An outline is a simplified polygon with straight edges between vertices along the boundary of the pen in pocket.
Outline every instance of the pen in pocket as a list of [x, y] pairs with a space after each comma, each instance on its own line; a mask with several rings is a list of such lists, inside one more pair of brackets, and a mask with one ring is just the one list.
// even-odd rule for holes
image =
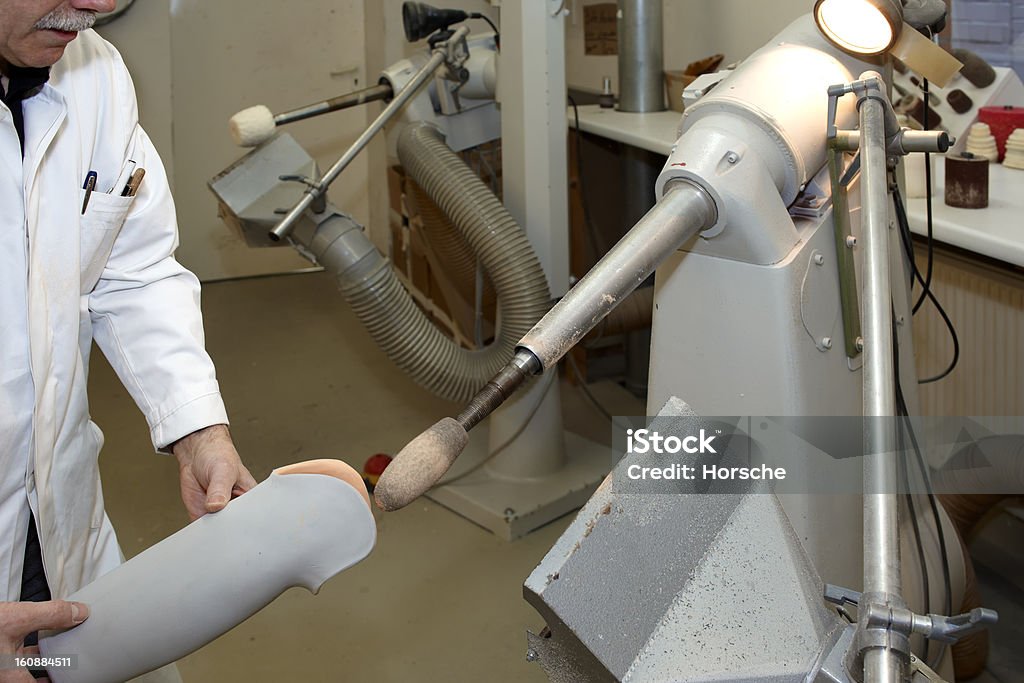
[[98, 175], [96, 171], [90, 170], [87, 174], [83, 187], [85, 194], [81, 212], [83, 216], [86, 212], [92, 193], [95, 189], [98, 179]]
[[137, 165], [134, 160], [129, 159], [126, 162], [121, 172], [118, 176], [115, 182], [108, 191], [108, 194], [113, 194], [115, 191], [120, 192], [128, 182]]
[[144, 168], [136, 168], [124, 188], [121, 194], [122, 197], [134, 197], [137, 193], [144, 177], [146, 172]]

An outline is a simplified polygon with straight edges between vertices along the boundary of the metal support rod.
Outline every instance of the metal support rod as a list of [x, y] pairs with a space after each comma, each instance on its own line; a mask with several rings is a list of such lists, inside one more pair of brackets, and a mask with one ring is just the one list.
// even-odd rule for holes
[[[861, 75], [859, 107], [865, 242], [863, 316], [864, 320], [863, 413], [865, 417], [864, 502], [864, 598], [868, 605], [876, 603], [902, 608], [898, 525], [897, 460], [894, 444], [895, 388], [889, 247], [889, 214], [886, 137], [886, 106], [881, 77], [872, 71]], [[864, 676], [868, 683], [902, 683], [907, 678], [908, 654], [892, 649], [888, 637], [876, 641], [868, 634], [860, 641], [864, 649]], [[862, 630], [868, 626], [863, 619], [860, 625]]]
[[711, 197], [701, 188], [687, 181], [677, 181], [668, 186], [663, 197], [521, 340], [514, 357], [472, 400], [455, 419], [467, 432], [504, 403], [532, 375], [539, 374], [552, 367], [581, 339], [642, 282], [674, 251], [700, 231], [714, 225], [717, 219], [717, 210]]
[[[887, 150], [890, 154], [899, 155], [904, 155], [917, 152], [936, 152], [945, 153], [955, 142], [955, 138], [950, 137], [945, 131], [918, 131], [906, 130], [898, 130], [893, 134], [887, 135]], [[859, 131], [837, 131], [835, 146], [840, 151], [854, 151], [859, 149], [861, 135]]]
[[519, 346], [532, 352], [546, 370], [552, 367], [632, 291], [647, 279], [668, 256], [699, 232], [714, 225], [717, 219], [717, 210], [713, 199], [701, 188], [687, 181], [676, 181], [668, 186], [663, 197], [521, 340]]
[[[308, 189], [303, 197], [269, 233], [270, 240], [279, 241], [291, 233], [295, 224], [316, 199], [325, 194], [328, 188], [379, 131], [386, 125], [432, 76], [435, 71], [445, 62], [447, 55], [445, 45], [441, 44], [436, 47], [431, 57], [381, 113], [338, 160], [315, 186]], [[461, 25], [447, 41], [454, 42], [461, 40], [468, 34], [468, 28]]]
[[619, 45], [619, 95], [618, 110], [626, 112], [655, 112], [664, 110], [663, 15], [662, 0], [619, 0], [619, 25], [618, 29]]
[[387, 99], [393, 96], [393, 89], [388, 83], [378, 85], [348, 93], [326, 100], [274, 115], [275, 125], [283, 125], [307, 119], [324, 114], [357, 106], [374, 101]]

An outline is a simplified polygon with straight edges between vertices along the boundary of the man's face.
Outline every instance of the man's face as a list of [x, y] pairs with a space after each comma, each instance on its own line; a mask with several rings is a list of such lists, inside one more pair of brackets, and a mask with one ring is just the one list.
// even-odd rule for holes
[[76, 37], [78, 32], [91, 27], [97, 13], [113, 11], [116, 7], [116, 0], [0, 0], [0, 60], [16, 66], [27, 67], [47, 67], [57, 62], [63, 54], [66, 47]]

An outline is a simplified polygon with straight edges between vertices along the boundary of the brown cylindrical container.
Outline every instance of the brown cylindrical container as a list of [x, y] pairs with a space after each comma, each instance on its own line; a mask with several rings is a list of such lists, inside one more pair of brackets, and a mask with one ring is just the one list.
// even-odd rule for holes
[[989, 176], [989, 161], [982, 157], [976, 157], [967, 153], [957, 156], [947, 156], [945, 164], [945, 203], [951, 207], [975, 209], [986, 208], [988, 204]]

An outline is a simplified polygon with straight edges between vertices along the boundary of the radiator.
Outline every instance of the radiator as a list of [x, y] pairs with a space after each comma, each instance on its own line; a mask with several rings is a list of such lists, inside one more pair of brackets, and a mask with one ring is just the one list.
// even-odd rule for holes
[[[960, 360], [953, 372], [941, 381], [919, 386], [921, 414], [936, 416], [1024, 416], [1024, 270], [979, 259], [943, 248], [936, 248], [933, 275], [933, 290], [955, 326], [960, 340]], [[914, 318], [916, 363], [919, 379], [934, 376], [946, 368], [953, 355], [953, 345], [946, 327], [931, 302], [927, 300]], [[923, 275], [926, 263], [926, 250], [917, 244], [917, 263]], [[915, 302], [921, 288], [916, 286], [913, 297]]]

